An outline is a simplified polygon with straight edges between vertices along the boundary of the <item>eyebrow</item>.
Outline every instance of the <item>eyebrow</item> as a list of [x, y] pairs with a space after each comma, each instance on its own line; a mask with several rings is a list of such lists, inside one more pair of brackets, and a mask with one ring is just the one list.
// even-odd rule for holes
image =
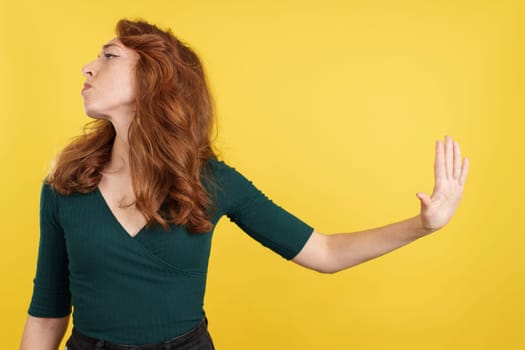
[[115, 44], [107, 44], [102, 47], [103, 50], [108, 48], [112, 46], [114, 46], [118, 48], [120, 47], [119, 45]]

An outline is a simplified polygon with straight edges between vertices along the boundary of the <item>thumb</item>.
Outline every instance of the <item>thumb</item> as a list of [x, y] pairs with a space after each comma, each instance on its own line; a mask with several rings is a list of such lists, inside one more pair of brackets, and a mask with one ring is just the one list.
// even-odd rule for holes
[[420, 200], [422, 208], [423, 207], [427, 207], [431, 204], [431, 200], [430, 196], [425, 193], [421, 192], [417, 192], [419, 193], [416, 193], [417, 198]]

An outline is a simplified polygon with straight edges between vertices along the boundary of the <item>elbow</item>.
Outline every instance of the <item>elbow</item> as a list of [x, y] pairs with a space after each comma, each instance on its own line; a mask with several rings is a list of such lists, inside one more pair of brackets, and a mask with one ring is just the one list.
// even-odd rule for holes
[[354, 265], [345, 265], [338, 261], [333, 254], [329, 254], [328, 251], [322, 255], [322, 258], [318, 259], [315, 264], [312, 264], [308, 267], [311, 269], [322, 274], [333, 274], [350, 268]]
[[324, 274], [334, 274], [341, 271], [345, 270], [351, 267], [352, 265], [345, 264], [340, 258], [340, 248], [338, 243], [334, 235], [323, 235], [323, 242], [319, 261], [317, 271]]
[[331, 262], [324, 260], [323, 261], [319, 261], [306, 263], [300, 263], [300, 265], [309, 269], [310, 270], [323, 274], [334, 274], [341, 271], [346, 270], [352, 267], [353, 267], [353, 265], [347, 266], [343, 266], [335, 262]]
[[317, 268], [314, 270], [322, 274], [335, 274], [337, 272], [342, 271], [337, 269], [331, 268]]
[[352, 267], [353, 266], [341, 267], [337, 266], [334, 264], [327, 264], [325, 265], [316, 267], [316, 268], [312, 269], [322, 274], [334, 274], [341, 271], [346, 270]]
[[338, 254], [338, 250], [336, 244], [331, 236], [314, 231], [314, 233], [298, 255], [292, 260], [296, 263], [311, 270], [324, 274], [333, 274], [351, 267], [346, 265], [337, 258]]

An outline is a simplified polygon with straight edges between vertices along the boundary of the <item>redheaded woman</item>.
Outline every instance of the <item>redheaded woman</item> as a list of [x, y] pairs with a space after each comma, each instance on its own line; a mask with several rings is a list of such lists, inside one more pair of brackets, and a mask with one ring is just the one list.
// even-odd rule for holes
[[212, 104], [202, 66], [196, 54], [171, 33], [142, 21], [121, 20], [116, 27], [117, 36], [103, 46], [98, 58], [82, 68], [86, 81], [82, 94], [86, 114], [94, 119], [85, 132], [59, 154], [52, 170], [43, 183], [41, 195], [41, 233], [38, 261], [33, 293], [21, 349], [56, 350], [64, 335], [72, 308], [74, 329], [67, 342], [69, 350], [112, 349], [214, 349], [203, 308], [207, 269], [213, 230], [219, 219], [226, 215], [252, 237], [282, 256], [308, 268], [327, 273], [345, 269], [391, 251], [439, 229], [450, 220], [460, 201], [468, 169], [468, 160], [462, 159], [458, 144], [449, 137], [436, 143], [435, 184], [433, 195], [417, 194], [421, 204], [421, 214], [404, 221], [361, 232], [324, 235], [270, 200], [240, 173], [216, 157], [210, 141], [213, 122]]

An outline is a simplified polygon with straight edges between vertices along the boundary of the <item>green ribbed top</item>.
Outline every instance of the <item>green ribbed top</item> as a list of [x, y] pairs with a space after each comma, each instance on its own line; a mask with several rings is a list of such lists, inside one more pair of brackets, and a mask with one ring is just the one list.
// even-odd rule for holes
[[[143, 228], [135, 237], [130, 236], [116, 219], [98, 189], [86, 194], [59, 195], [48, 184], [43, 184], [40, 202], [40, 241], [37, 268], [29, 314], [36, 317], [62, 317], [68, 315], [74, 306], [73, 323], [78, 331], [91, 337], [117, 343], [135, 345], [159, 342], [182, 334], [197, 325], [204, 318], [203, 304], [209, 256], [213, 231], [200, 234], [189, 233], [184, 227], [172, 225], [167, 233], [160, 227]], [[240, 173], [223, 162], [212, 159], [208, 164], [218, 186], [214, 196], [215, 208], [212, 219], [213, 228], [224, 214], [253, 238], [287, 259], [292, 259], [302, 248], [312, 233], [312, 228], [273, 202]]]

